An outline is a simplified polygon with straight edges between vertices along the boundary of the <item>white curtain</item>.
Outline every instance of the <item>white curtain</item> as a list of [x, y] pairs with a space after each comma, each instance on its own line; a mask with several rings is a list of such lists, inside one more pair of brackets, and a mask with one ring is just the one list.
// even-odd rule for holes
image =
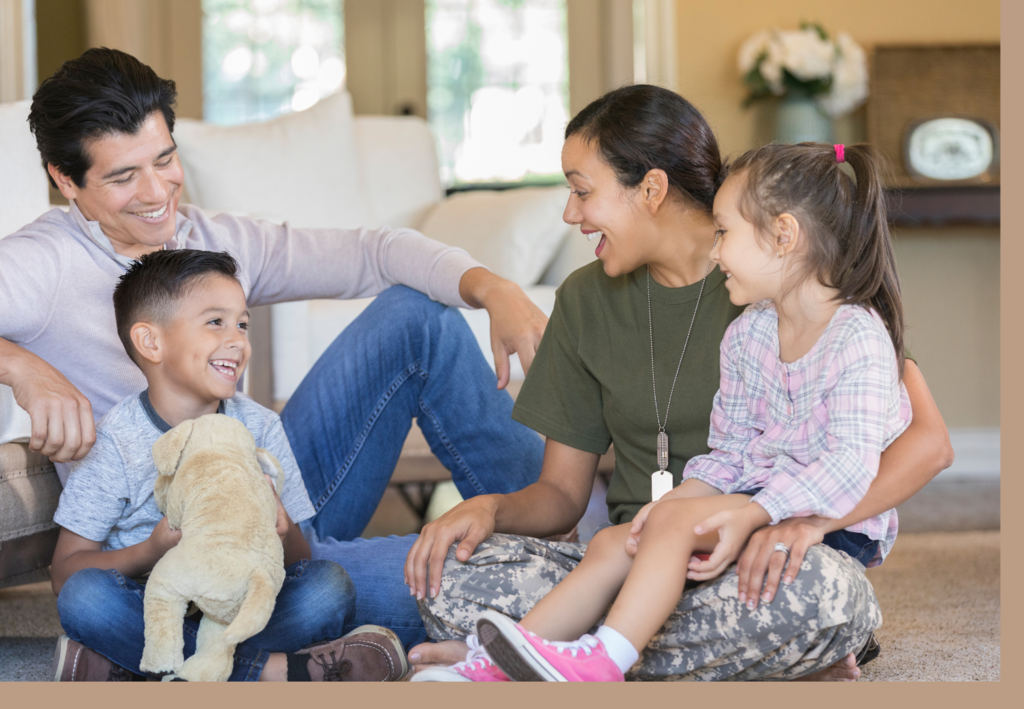
[[29, 98], [36, 88], [36, 56], [34, 0], [0, 0], [0, 103], [6, 103]]

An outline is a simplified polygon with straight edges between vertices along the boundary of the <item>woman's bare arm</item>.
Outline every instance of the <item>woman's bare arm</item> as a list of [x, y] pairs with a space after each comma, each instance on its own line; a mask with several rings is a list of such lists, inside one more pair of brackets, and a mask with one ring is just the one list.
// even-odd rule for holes
[[910, 398], [913, 415], [911, 425], [882, 453], [878, 474], [865, 496], [849, 515], [839, 520], [829, 520], [827, 531], [842, 529], [882, 513], [903, 503], [921, 489], [938, 473], [952, 465], [954, 454], [946, 426], [923, 376], [915, 363], [907, 360], [904, 381]]
[[466, 500], [433, 522], [426, 525], [408, 555], [405, 567], [405, 582], [420, 599], [429, 592], [432, 597], [439, 589], [444, 560], [451, 543], [460, 542], [456, 557], [465, 562], [478, 544], [495, 532], [541, 537], [568, 532], [579, 522], [586, 510], [596, 474], [599, 456], [547, 439], [542, 471], [537, 482], [517, 492], [503, 495], [481, 495]]

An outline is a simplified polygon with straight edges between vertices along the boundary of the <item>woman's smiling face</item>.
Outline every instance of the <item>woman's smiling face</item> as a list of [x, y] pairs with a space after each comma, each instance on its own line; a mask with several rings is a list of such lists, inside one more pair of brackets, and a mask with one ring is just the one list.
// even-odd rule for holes
[[613, 277], [628, 273], [646, 263], [653, 244], [648, 243], [652, 239], [645, 239], [642, 218], [647, 212], [637, 201], [640, 190], [623, 187], [618, 181], [614, 171], [603, 159], [596, 141], [587, 141], [575, 133], [565, 141], [562, 151], [562, 168], [572, 190], [562, 217], [566, 223], [580, 226], [582, 232], [591, 239], [598, 238], [595, 254], [603, 263], [606, 274]]

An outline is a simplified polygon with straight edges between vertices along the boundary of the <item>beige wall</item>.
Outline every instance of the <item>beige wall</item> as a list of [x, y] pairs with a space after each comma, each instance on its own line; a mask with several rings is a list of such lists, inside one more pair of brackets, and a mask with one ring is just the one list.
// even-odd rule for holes
[[715, 129], [725, 154], [742, 151], [756, 144], [758, 135], [757, 112], [739, 108], [745, 93], [736, 68], [736, 56], [741, 42], [756, 31], [766, 27], [795, 28], [801, 20], [819, 21], [830, 33], [845, 31], [866, 48], [879, 43], [999, 42], [1000, 36], [1000, 5], [998, 0], [850, 0], [843, 2], [825, 2], [821, 0], [781, 0], [774, 2], [759, 0], [723, 0], [719, 2], [698, 2], [678, 0], [677, 11], [679, 73], [677, 77], [678, 91], [705, 112]]
[[[746, 92], [737, 74], [736, 55], [741, 42], [756, 30], [771, 26], [795, 28], [801, 20], [819, 21], [831, 33], [846, 31], [867, 49], [878, 43], [938, 43], [991, 42], [1000, 40], [1000, 5], [998, 0], [862, 0], [838, 2], [815, 0], [695, 2], [680, 0], [677, 5], [678, 91], [706, 114], [718, 136], [724, 154], [735, 154], [770, 139], [769, 109], [764, 106], [745, 111], [739, 106]], [[902, 229], [895, 234], [909, 330], [908, 342], [918, 360], [949, 427], [999, 426], [999, 229], [990, 228], [949, 228], [945, 229]], [[864, 138], [864, 110], [836, 123], [837, 140], [850, 143]]]
[[203, 101], [202, 84], [202, 13], [201, 0], [85, 0], [85, 16], [88, 47], [104, 46], [125, 51], [151, 67], [160, 77], [175, 80], [178, 92], [176, 116], [190, 118], [201, 118]]
[[923, 229], [903, 230], [896, 234], [896, 248], [908, 326], [907, 343], [918, 362], [949, 427], [998, 426], [1000, 421], [999, 289], [1000, 249], [998, 228], [951, 228], [942, 230]]
[[406, 113], [426, 117], [427, 100], [426, 39], [424, 31], [424, 0], [346, 0], [343, 4], [346, 60], [346, 87], [353, 99], [353, 109], [356, 114], [387, 115]]
[[38, 83], [53, 75], [65, 61], [78, 57], [87, 49], [87, 33], [85, 17], [85, 8], [83, 0], [35, 0], [37, 37], [36, 35]]
[[31, 91], [26, 85], [23, 0], [0, 0], [0, 103], [19, 101], [27, 98]]

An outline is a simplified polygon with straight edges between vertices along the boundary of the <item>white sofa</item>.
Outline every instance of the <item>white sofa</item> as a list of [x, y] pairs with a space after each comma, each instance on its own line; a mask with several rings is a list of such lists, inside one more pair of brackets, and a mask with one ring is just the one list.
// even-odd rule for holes
[[[350, 96], [339, 92], [300, 114], [290, 114], [266, 123], [231, 127], [213, 126], [190, 120], [179, 120], [174, 133], [185, 170], [188, 201], [210, 210], [244, 213], [311, 227], [410, 227], [468, 252], [491, 270], [518, 283], [547, 315], [552, 311], [555, 287], [571, 272], [594, 257], [583, 235], [560, 220], [569, 191], [564, 186], [457, 193], [447, 199], [440, 183], [435, 144], [426, 121], [415, 117], [352, 116]], [[273, 399], [278, 406], [286, 401], [321, 353], [373, 299], [343, 301], [313, 301], [272, 305]], [[487, 312], [463, 311], [488, 360], [492, 361]], [[513, 381], [524, 378], [517, 358], [513, 358]]]
[[[186, 201], [213, 211], [229, 211], [310, 227], [411, 227], [465, 250], [490, 269], [519, 283], [545, 314], [550, 314], [556, 286], [572, 271], [595, 257], [584, 236], [560, 220], [568, 190], [563, 187], [457, 193], [447, 199], [440, 183], [435, 145], [427, 123], [416, 117], [352, 116], [350, 96], [339, 92], [302, 113], [287, 115], [266, 123], [224, 127], [179, 118], [174, 134], [186, 175]], [[261, 370], [272, 372], [271, 403], [280, 408], [329, 344], [373, 299], [342, 301], [309, 301], [271, 306], [271, 344], [262, 350], [272, 352], [272, 365]], [[5, 168], [0, 171], [0, 239], [50, 209], [45, 175], [27, 123], [28, 101], [0, 106], [0, 150]], [[14, 404], [9, 389], [0, 386], [0, 444], [27, 432], [27, 417]], [[486, 311], [463, 311], [487, 359], [493, 364]], [[512, 380], [522, 380], [524, 371], [513, 356]]]
[[[546, 314], [552, 310], [555, 286], [569, 273], [594, 257], [583, 235], [560, 222], [567, 191], [562, 187], [457, 194], [446, 199], [439, 181], [435, 144], [425, 121], [408, 117], [353, 117], [348, 95], [338, 94], [305, 111], [262, 124], [224, 128], [181, 119], [174, 133], [186, 174], [186, 200], [214, 211], [233, 211], [311, 227], [395, 226], [419, 228], [432, 237], [463, 248], [491, 270], [517, 281]], [[28, 415], [15, 404], [10, 388], [0, 384], [0, 587], [45, 578], [58, 531], [52, 520], [61, 487], [54, 468], [43, 456], [30, 453], [25, 444], [30, 431]], [[371, 301], [364, 299], [353, 301], [312, 301], [271, 306], [272, 342], [255, 342], [251, 372], [264, 372], [265, 403], [280, 408], [324, 349]], [[27, 123], [28, 101], [0, 106], [0, 239], [50, 209], [46, 177]], [[414, 426], [392, 482], [441, 480], [446, 474]], [[491, 359], [486, 311], [463, 311], [487, 358]], [[423, 513], [425, 489], [408, 500]], [[512, 391], [524, 375], [514, 362]], [[609, 455], [601, 467], [609, 469], [614, 460]]]

